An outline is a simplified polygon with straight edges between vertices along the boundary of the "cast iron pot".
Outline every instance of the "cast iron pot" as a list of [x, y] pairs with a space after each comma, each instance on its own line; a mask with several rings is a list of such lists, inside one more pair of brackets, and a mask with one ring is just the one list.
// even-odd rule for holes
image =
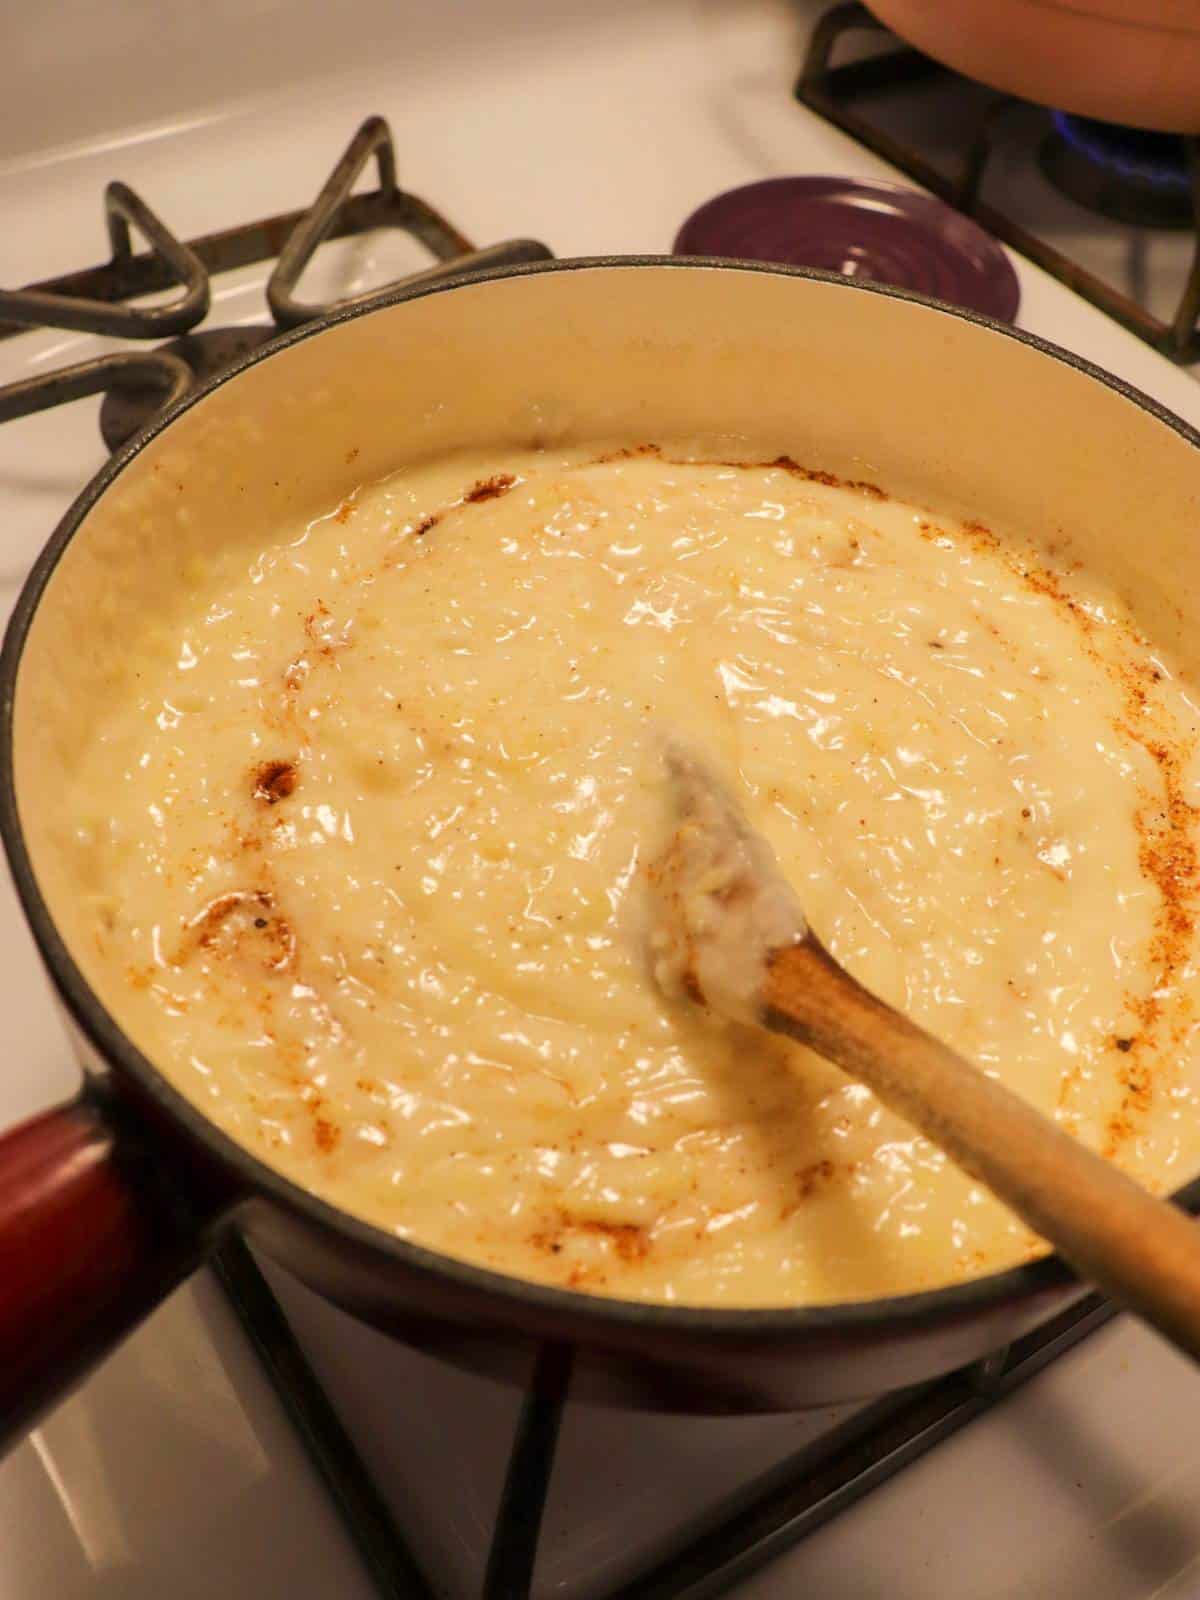
[[[233, 1225], [313, 1288], [364, 1319], [455, 1360], [518, 1375], [541, 1340], [573, 1344], [582, 1391], [635, 1404], [706, 1411], [795, 1408], [882, 1393], [979, 1359], [1064, 1307], [1084, 1290], [1054, 1258], [932, 1293], [804, 1309], [723, 1311], [634, 1304], [530, 1284], [403, 1242], [296, 1187], [218, 1130], [121, 1031], [112, 998], [92, 988], [86, 915], [55, 838], [53, 797], [122, 667], [131, 618], [167, 617], [189, 565], [216, 541], [253, 548], [268, 532], [419, 456], [463, 445], [610, 438], [638, 441], [731, 434], [946, 510], [1069, 540], [1127, 596], [1152, 637], [1194, 665], [1200, 636], [1200, 586], [1181, 581], [1195, 566], [1200, 437], [1144, 397], [1060, 350], [982, 319], [882, 288], [743, 263], [624, 258], [543, 264], [416, 289], [280, 340], [174, 409], [103, 469], [61, 523], [25, 585], [1, 657], [0, 827], [21, 900], [77, 1042], [86, 1077], [79, 1097], [0, 1140], [0, 1423], [11, 1440], [179, 1283]], [[1200, 1204], [1198, 1184], [1177, 1198]]]

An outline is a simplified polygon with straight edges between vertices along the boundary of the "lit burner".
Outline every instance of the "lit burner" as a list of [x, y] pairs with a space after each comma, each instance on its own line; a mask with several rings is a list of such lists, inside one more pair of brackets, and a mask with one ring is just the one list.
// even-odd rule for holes
[[1129, 128], [1054, 111], [1052, 132], [1044, 140], [1038, 155], [1043, 172], [1063, 193], [1090, 209], [1120, 222], [1152, 227], [1189, 227], [1193, 222], [1192, 182], [1185, 140], [1177, 135]]
[[1006, 321], [1014, 320], [1019, 302], [1019, 283], [1003, 248], [974, 222], [929, 195], [899, 185], [864, 182], [832, 177], [774, 178], [726, 192], [701, 207], [682, 226], [674, 246], [676, 254], [736, 257], [809, 267], [911, 290]]

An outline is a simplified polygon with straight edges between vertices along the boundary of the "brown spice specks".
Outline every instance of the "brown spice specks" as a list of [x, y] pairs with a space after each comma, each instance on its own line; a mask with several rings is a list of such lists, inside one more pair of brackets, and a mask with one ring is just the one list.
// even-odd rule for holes
[[300, 656], [291, 662], [285, 670], [283, 678], [284, 689], [287, 694], [291, 695], [297, 693], [303, 686], [309, 674], [310, 665], [306, 657]]
[[194, 933], [196, 943], [203, 947], [210, 947], [220, 931], [235, 911], [247, 906], [261, 906], [266, 909], [271, 908], [271, 897], [264, 891], [231, 891], [215, 897], [187, 925]]
[[667, 465], [707, 467], [718, 466], [746, 470], [779, 469], [803, 480], [832, 488], [840, 488], [856, 492], [874, 500], [885, 501], [890, 498], [886, 491], [870, 481], [845, 479], [823, 470], [805, 467], [789, 454], [781, 454], [770, 460], [725, 460], [717, 462], [709, 460], [692, 460], [663, 456], [661, 448], [654, 444], [646, 443], [604, 453], [594, 459], [594, 464], [601, 465], [642, 456], [653, 456], [663, 459]]
[[834, 1163], [826, 1157], [797, 1172], [797, 1191], [801, 1199], [809, 1198], [822, 1182], [828, 1182], [834, 1175]]
[[[555, 1224], [540, 1229], [530, 1236], [530, 1244], [537, 1250], [554, 1255], [561, 1254], [568, 1235], [573, 1232], [603, 1238], [609, 1241], [618, 1257], [629, 1265], [646, 1260], [652, 1243], [649, 1228], [644, 1225], [578, 1217], [560, 1210]], [[590, 1278], [591, 1269], [576, 1266], [573, 1270], [571, 1282], [576, 1284]]]
[[726, 463], [732, 465], [751, 465], [759, 467], [765, 466], [781, 469], [793, 476], [831, 488], [841, 488], [857, 492], [873, 500], [884, 501], [889, 499], [888, 494], [876, 484], [863, 480], [847, 480], [825, 471], [804, 467], [789, 455], [783, 454], [766, 463]]
[[478, 481], [463, 496], [464, 503], [473, 504], [497, 498], [507, 493], [516, 483], [515, 475], [507, 473], [499, 473], [487, 479]]
[[[1113, 721], [1116, 733], [1142, 748], [1158, 768], [1159, 784], [1144, 791], [1134, 820], [1138, 836], [1138, 859], [1143, 876], [1158, 892], [1159, 901], [1147, 960], [1151, 970], [1148, 993], [1127, 993], [1125, 1003], [1138, 1028], [1111, 1041], [1123, 1059], [1118, 1070], [1119, 1103], [1107, 1122], [1104, 1154], [1111, 1159], [1125, 1141], [1137, 1134], [1137, 1122], [1153, 1105], [1157, 1080], [1188, 1020], [1176, 1002], [1173, 1020], [1168, 1019], [1164, 997], [1170, 994], [1191, 954], [1200, 892], [1200, 857], [1195, 828], [1197, 814], [1186, 798], [1184, 767], [1192, 749], [1184, 742], [1168, 743], [1149, 687], [1162, 676], [1136, 653], [1145, 645], [1131, 623], [1112, 625], [1118, 647], [1127, 642], [1135, 649], [1101, 653], [1096, 640], [1099, 623], [1083, 601], [1068, 590], [1063, 575], [1042, 565], [1033, 555], [1004, 550], [995, 534], [981, 523], [964, 523], [964, 532], [987, 549], [1003, 553], [1010, 568], [1035, 592], [1052, 603], [1077, 626], [1081, 647], [1123, 693], [1123, 710]], [[1069, 1099], [1074, 1084], [1065, 1081], [1060, 1105]]]
[[293, 762], [285, 760], [272, 760], [260, 764], [255, 770], [253, 776], [253, 798], [272, 806], [294, 793], [298, 779], [297, 768]]
[[318, 1149], [325, 1154], [331, 1153], [337, 1146], [340, 1141], [341, 1129], [326, 1117], [318, 1116], [313, 1119], [313, 1127], [314, 1139]]
[[1126, 1059], [1118, 1073], [1122, 1091], [1119, 1107], [1110, 1120], [1105, 1154], [1110, 1155], [1135, 1131], [1132, 1119], [1151, 1109], [1159, 1068], [1175, 1054], [1168, 1047], [1179, 1042], [1188, 1025], [1187, 1010], [1176, 1005], [1173, 1020], [1166, 1013], [1163, 997], [1169, 994], [1191, 954], [1200, 889], [1200, 855], [1195, 832], [1196, 812], [1186, 798], [1184, 768], [1190, 750], [1173, 748], [1163, 738], [1144, 687], [1154, 669], [1135, 663], [1111, 669], [1126, 694], [1125, 716], [1116, 722], [1116, 730], [1144, 749], [1157, 766], [1162, 788], [1156, 793], [1147, 791], [1134, 818], [1139, 837], [1139, 864], [1144, 876], [1157, 888], [1160, 898], [1148, 958], [1154, 970], [1148, 994], [1126, 996], [1128, 1007], [1140, 1025], [1135, 1034], [1114, 1041]]
[[[823, 1158], [795, 1171], [795, 1188], [791, 1199], [785, 1202], [780, 1211], [780, 1221], [786, 1221], [795, 1214], [803, 1203], [811, 1198], [833, 1179], [837, 1169], [834, 1162], [827, 1158]], [[852, 1175], [854, 1163], [848, 1163], [845, 1170]]]
[[180, 967], [201, 948], [215, 955], [235, 956], [259, 962], [268, 971], [280, 972], [291, 970], [296, 954], [296, 938], [289, 921], [279, 912], [271, 892], [261, 889], [229, 891], [216, 897], [185, 924], [182, 938], [173, 963]]
[[612, 1243], [618, 1256], [628, 1264], [646, 1259], [650, 1249], [649, 1231], [643, 1226], [632, 1224], [590, 1220], [574, 1225], [582, 1231], [608, 1238]]
[[649, 441], [638, 445], [622, 447], [606, 452], [595, 458], [594, 464], [603, 465], [625, 460], [629, 460], [642, 456], [657, 456], [661, 454], [660, 446]]
[[[498, 498], [509, 492], [519, 481], [514, 474], [500, 473], [478, 481], [465, 491], [459, 500], [434, 511], [422, 515], [404, 532], [411, 538], [421, 538], [439, 525], [449, 512], [466, 505], [481, 503]], [[385, 567], [394, 566], [399, 558], [394, 551], [384, 562]]]

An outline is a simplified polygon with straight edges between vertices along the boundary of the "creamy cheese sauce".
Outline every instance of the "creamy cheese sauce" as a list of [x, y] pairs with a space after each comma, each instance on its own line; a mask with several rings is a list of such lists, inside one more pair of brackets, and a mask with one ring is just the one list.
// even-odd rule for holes
[[817, 935], [855, 976], [1153, 1186], [1175, 1185], [1200, 1168], [1200, 1045], [1196, 935], [1197, 705], [1106, 589], [1055, 554], [796, 467], [696, 462], [648, 446], [604, 456], [581, 450], [442, 459], [367, 487], [245, 562], [228, 553], [184, 575], [194, 602], [181, 628], [130, 618], [129, 675], [63, 799], [59, 842], [91, 911], [85, 966], [133, 1038], [218, 1124], [299, 1183], [401, 1236], [510, 1273], [629, 1298], [732, 1305], [820, 1302], [929, 1287], [1027, 1258], [1039, 1241], [870, 1094], [807, 1052], [746, 1027], [712, 1028], [688, 1002], [664, 1001], [650, 972], [645, 867], [669, 829], [661, 735], [674, 731], [704, 747], [776, 853]]

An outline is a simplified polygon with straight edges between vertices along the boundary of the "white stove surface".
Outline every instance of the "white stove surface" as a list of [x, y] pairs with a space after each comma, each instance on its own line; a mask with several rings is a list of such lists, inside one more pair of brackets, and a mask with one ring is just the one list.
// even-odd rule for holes
[[[132, 5], [96, 14], [80, 0], [24, 21], [0, 125], [0, 282], [14, 286], [101, 259], [100, 191], [113, 176], [129, 181], [183, 238], [307, 204], [365, 114], [382, 112], [396, 136], [401, 183], [428, 199], [480, 245], [523, 234], [542, 238], [561, 255], [667, 249], [682, 218], [714, 192], [758, 178], [806, 171], [895, 177], [883, 164], [794, 103], [790, 89], [818, 3], [775, 0], [626, 0], [614, 6], [463, 0], [448, 9], [356, 0], [333, 16], [314, 0], [213, 1], [202, 11]], [[375, 1591], [221, 1295], [201, 1273], [0, 1466], [0, 1600], [96, 1595], [367, 1600]], [[738, 1596], [928, 1597], [1138, 1600], [1200, 1593], [1200, 1443], [1189, 1426], [1195, 1374], [1153, 1336], [1121, 1318], [865, 1501], [737, 1587]], [[476, 1593], [519, 1400], [514, 1393], [403, 1350], [272, 1274], [311, 1358], [440, 1594]], [[698, 1515], [828, 1425], [828, 1416], [717, 1420], [647, 1418], [569, 1407], [543, 1537], [537, 1594], [596, 1598]], [[6, 614], [29, 562], [74, 494], [103, 460], [93, 400], [0, 429], [0, 601]], [[63, 1033], [7, 880], [0, 883], [0, 1124], [68, 1095], [77, 1082]], [[1200, 424], [1200, 387], [1038, 270], [1018, 260], [1024, 325], [1095, 359]], [[422, 263], [402, 240], [378, 238], [326, 246], [312, 272], [346, 293]], [[0, 344], [0, 383], [97, 353], [107, 341], [50, 330]], [[263, 270], [250, 268], [214, 284], [213, 323], [260, 320]]]

